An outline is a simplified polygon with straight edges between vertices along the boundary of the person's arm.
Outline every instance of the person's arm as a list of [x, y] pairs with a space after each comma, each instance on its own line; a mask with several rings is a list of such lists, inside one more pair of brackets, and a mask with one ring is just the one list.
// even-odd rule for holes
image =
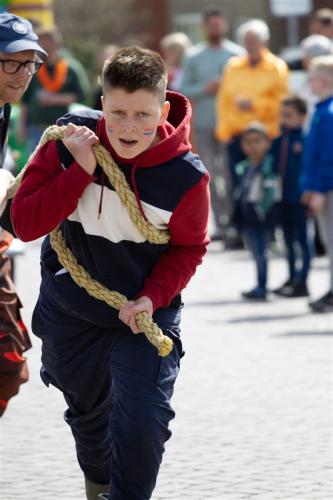
[[318, 140], [319, 144], [319, 149], [320, 153], [314, 166], [317, 183], [314, 182], [316, 189], [312, 189], [326, 195], [327, 191], [332, 189], [333, 179], [333, 142], [332, 138], [333, 122], [333, 113], [327, 113], [320, 119]]
[[313, 192], [326, 193], [326, 180], [330, 175], [333, 169], [333, 143], [332, 139], [333, 119], [333, 115], [323, 115], [319, 116], [315, 114], [313, 118], [313, 123], [308, 136], [305, 141], [305, 148], [304, 152], [301, 179], [301, 188], [303, 192]]
[[333, 127], [333, 115], [329, 114], [321, 116], [316, 125], [315, 134], [313, 132], [313, 128], [311, 128], [310, 136], [307, 139], [307, 146], [304, 153], [303, 161], [303, 165], [300, 183], [303, 194], [301, 200], [304, 205], [306, 205], [309, 211], [313, 216], [323, 212], [326, 201], [326, 193], [333, 183], [333, 144], [331, 136], [331, 132]]
[[150, 317], [156, 309], [168, 306], [173, 298], [184, 289], [195, 272], [197, 266], [201, 263], [209, 242], [208, 232], [209, 192], [209, 176], [207, 172], [195, 187], [188, 191], [174, 211], [168, 226], [171, 237], [170, 245], [145, 281], [143, 287], [134, 300], [130, 300], [120, 307], [119, 318], [130, 327], [133, 333], [141, 332], [136, 323], [135, 317], [137, 313], [145, 311]]
[[[42, 147], [31, 161], [24, 176], [20, 187], [13, 200], [11, 211], [12, 222], [16, 233], [22, 241], [30, 241], [47, 234], [74, 211], [85, 189], [94, 179], [93, 175], [85, 170], [83, 160], [79, 163], [75, 160], [68, 169], [64, 170], [61, 165], [55, 141], [50, 141]], [[96, 142], [94, 135], [90, 132], [90, 143]], [[82, 154], [88, 158], [85, 147], [81, 147]], [[73, 134], [72, 129], [75, 125], [69, 124], [69, 133]], [[75, 131], [79, 129], [85, 129], [85, 127], [76, 127]], [[64, 140], [66, 147], [68, 143]]]
[[169, 229], [171, 238], [169, 248], [163, 255], [145, 281], [142, 290], [136, 295], [140, 297], [144, 296], [149, 298], [153, 305], [153, 310], [168, 306], [173, 298], [184, 289], [195, 272], [197, 266], [201, 263], [209, 242], [208, 232], [209, 196], [209, 177], [207, 172], [196, 185], [186, 193], [174, 211], [169, 223]]

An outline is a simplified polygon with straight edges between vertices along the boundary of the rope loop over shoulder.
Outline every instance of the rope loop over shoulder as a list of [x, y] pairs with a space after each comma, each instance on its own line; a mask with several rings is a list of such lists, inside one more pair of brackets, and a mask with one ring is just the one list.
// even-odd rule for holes
[[[101, 144], [92, 146], [98, 163], [106, 174], [128, 212], [131, 219], [150, 243], [159, 244], [167, 244], [170, 238], [168, 231], [155, 228], [152, 224], [143, 217], [134, 194], [130, 188], [124, 175], [109, 153]], [[86, 290], [88, 294], [97, 299], [106, 302], [109, 306], [119, 310], [123, 303], [127, 302], [127, 298], [118, 292], [110, 290], [92, 277], [78, 262], [76, 258], [68, 247], [59, 226], [50, 233], [50, 243], [57, 255], [60, 262], [69, 273], [75, 283]], [[160, 356], [167, 356], [173, 348], [173, 343], [171, 339], [163, 334], [162, 330], [158, 326], [146, 312], [140, 312], [135, 318], [138, 326], [146, 336], [149, 341], [156, 347]], [[7, 199], [13, 198], [20, 184], [26, 169], [40, 147], [50, 140], [63, 140], [65, 126], [61, 127], [54, 125], [46, 129], [36, 149], [30, 157], [27, 164], [10, 187], [7, 193]]]

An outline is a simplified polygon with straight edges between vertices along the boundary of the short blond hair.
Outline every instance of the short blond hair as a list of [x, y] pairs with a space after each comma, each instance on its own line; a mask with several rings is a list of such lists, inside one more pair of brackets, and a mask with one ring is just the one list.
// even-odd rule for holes
[[309, 71], [322, 74], [326, 76], [330, 79], [332, 83], [332, 88], [333, 86], [333, 55], [326, 55], [322, 56], [314, 57], [311, 61], [309, 67]]
[[160, 44], [161, 49], [167, 50], [168, 49], [173, 50], [177, 55], [180, 60], [182, 59], [186, 51], [192, 44], [191, 40], [185, 33], [181, 32], [175, 32], [167, 35], [161, 39]]

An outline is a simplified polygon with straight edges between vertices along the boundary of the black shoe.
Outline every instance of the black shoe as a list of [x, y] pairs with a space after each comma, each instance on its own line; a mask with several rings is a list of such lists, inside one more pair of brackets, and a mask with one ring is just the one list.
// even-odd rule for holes
[[333, 292], [329, 291], [329, 292], [319, 299], [319, 300], [312, 302], [309, 303], [310, 308], [315, 312], [321, 313], [332, 312], [333, 312]]
[[99, 494], [98, 496], [98, 500], [107, 500], [109, 499], [109, 495], [107, 494], [102, 493], [104, 494]]
[[277, 295], [284, 296], [286, 296], [286, 293], [290, 293], [291, 289], [294, 285], [294, 284], [293, 280], [289, 279], [282, 285], [276, 289], [272, 290], [273, 293]]
[[263, 289], [258, 287], [246, 292], [242, 292], [242, 297], [246, 299], [249, 299], [255, 301], [266, 301], [266, 291]]
[[285, 289], [283, 296], [289, 298], [294, 298], [307, 297], [309, 296], [309, 292], [307, 287], [306, 284], [302, 283], [296, 283], [293, 285], [291, 285]]

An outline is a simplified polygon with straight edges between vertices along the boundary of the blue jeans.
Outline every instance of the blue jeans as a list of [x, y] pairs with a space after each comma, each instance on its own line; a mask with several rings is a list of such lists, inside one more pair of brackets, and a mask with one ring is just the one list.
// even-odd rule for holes
[[304, 208], [300, 205], [281, 203], [281, 223], [286, 247], [289, 273], [289, 280], [298, 281], [305, 284], [307, 280], [310, 268], [310, 264], [312, 253], [312, 243], [310, 239], [308, 226], [309, 222], [305, 214]]
[[65, 421], [70, 425], [76, 444], [78, 462], [86, 477], [91, 481], [101, 484], [110, 484], [111, 500], [147, 500], [151, 498], [164, 450], [164, 444], [170, 437], [169, 422], [175, 415], [170, 403], [182, 353], [178, 324], [164, 332], [174, 339], [174, 349], [168, 357], [161, 358], [143, 334], [134, 335], [126, 326], [108, 327], [89, 323], [71, 314], [69, 310], [62, 307], [42, 291], [34, 311], [32, 324], [33, 332], [42, 339], [42, 362], [41, 377], [46, 385], [52, 384], [63, 392], [68, 407], [64, 415]]
[[257, 279], [257, 287], [262, 290], [266, 292], [267, 278], [267, 245], [270, 236], [270, 232], [266, 229], [253, 227], [248, 228], [244, 229], [244, 235], [248, 246], [251, 252], [255, 262], [256, 267]]

